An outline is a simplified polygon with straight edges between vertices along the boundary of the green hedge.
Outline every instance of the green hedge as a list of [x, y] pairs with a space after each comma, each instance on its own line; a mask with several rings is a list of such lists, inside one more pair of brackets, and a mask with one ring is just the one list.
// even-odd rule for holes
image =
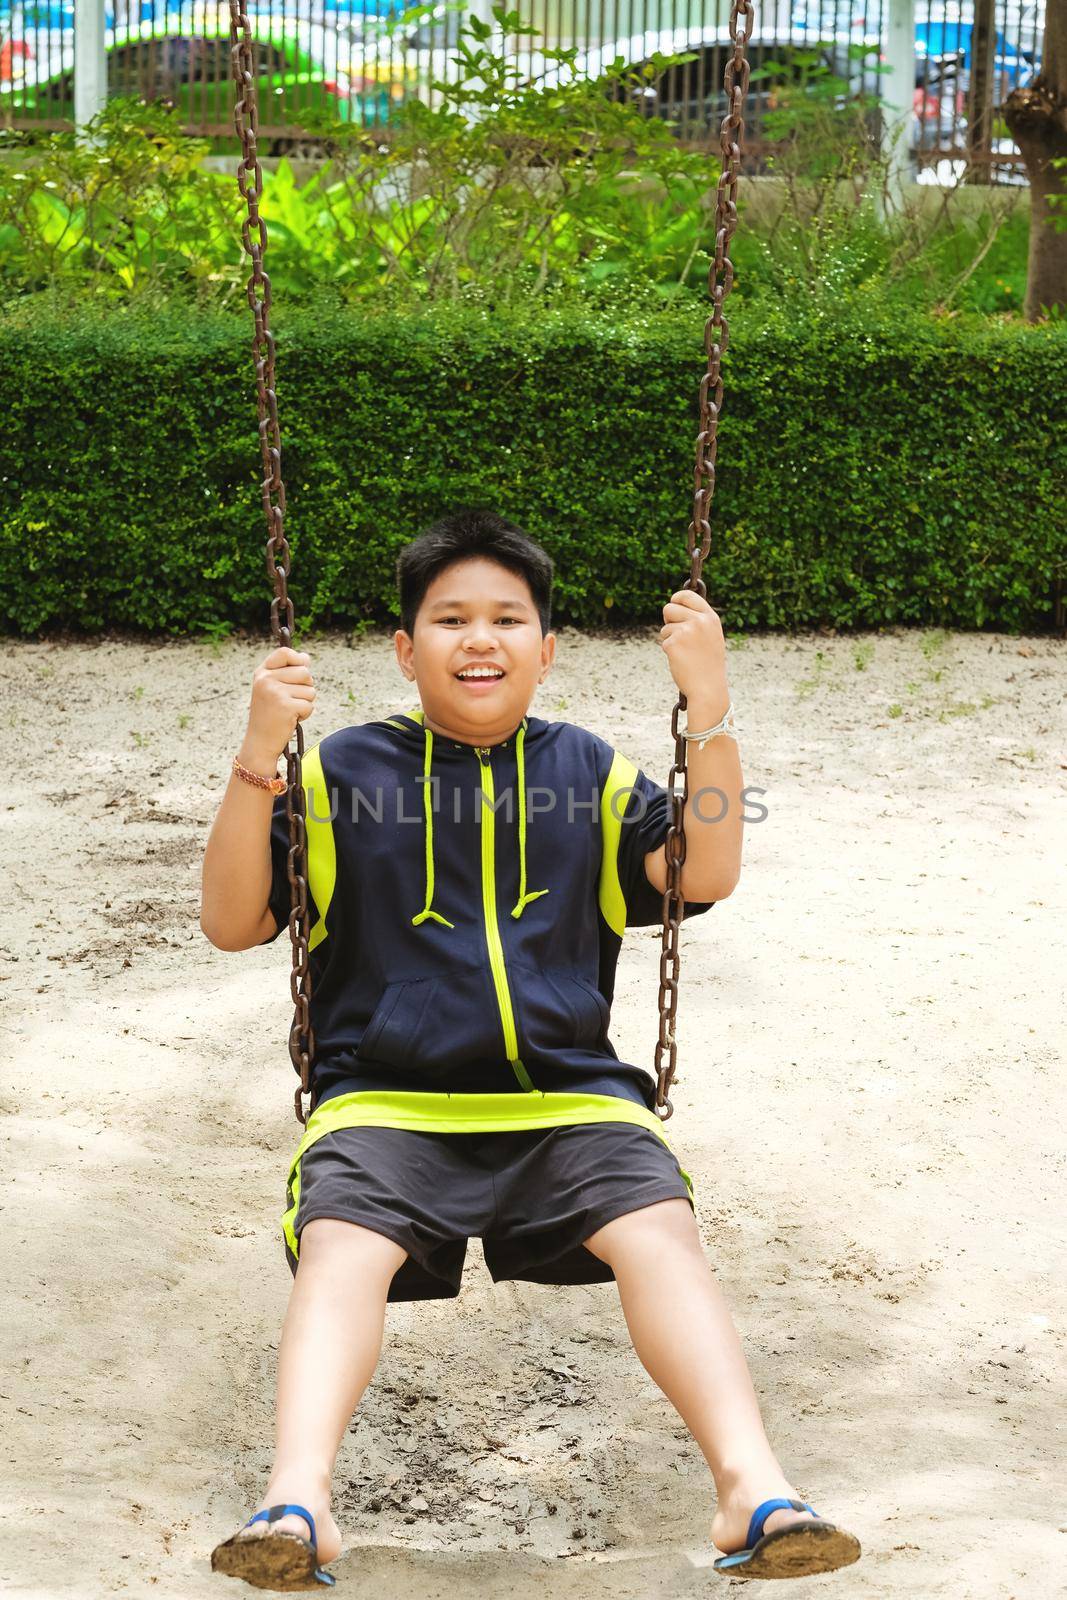
[[[444, 509], [460, 503], [493, 504], [543, 541], [558, 563], [556, 620], [582, 625], [656, 619], [665, 597], [685, 576], [703, 310], [624, 318], [565, 311], [516, 319], [448, 308], [404, 318], [345, 313], [276, 316], [280, 413], [298, 627], [390, 619], [396, 550]], [[769, 322], [761, 309], [737, 308], [729, 353], [708, 595], [730, 629], [916, 623], [1015, 630], [1048, 628], [1067, 559], [1066, 329], [923, 318], [887, 327], [843, 315], [832, 323]], [[263, 626], [268, 599], [248, 315], [42, 316], [39, 309], [0, 319], [0, 615], [7, 630], [124, 627], [180, 633], [234, 623]]]

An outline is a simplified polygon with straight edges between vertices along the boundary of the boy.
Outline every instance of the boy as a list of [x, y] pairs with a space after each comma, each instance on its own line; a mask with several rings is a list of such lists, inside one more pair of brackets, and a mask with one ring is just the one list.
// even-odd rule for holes
[[[265, 1588], [314, 1587], [343, 1545], [329, 1506], [335, 1453], [379, 1357], [387, 1301], [457, 1295], [468, 1236], [480, 1236], [492, 1278], [580, 1284], [616, 1280], [637, 1355], [688, 1425], [713, 1471], [718, 1501], [710, 1536], [740, 1576], [786, 1576], [829, 1570], [857, 1559], [856, 1539], [817, 1517], [789, 1484], [768, 1443], [738, 1337], [702, 1249], [688, 1178], [664, 1137], [651, 1074], [619, 1060], [606, 1034], [617, 958], [625, 925], [659, 923], [666, 870], [667, 792], [591, 732], [531, 716], [528, 706], [553, 663], [550, 557], [518, 528], [487, 511], [446, 516], [402, 551], [398, 566], [402, 625], [395, 635], [397, 664], [419, 694], [418, 710], [334, 732], [305, 754], [312, 1017], [316, 1048], [310, 1115], [291, 1167], [283, 1229], [294, 1283], [279, 1350], [276, 1458], [257, 1516], [212, 1553], [212, 1567]], [[205, 852], [201, 928], [216, 947], [236, 951], [275, 939], [290, 915], [284, 794], [270, 795], [279, 756], [316, 699], [308, 655], [279, 648], [255, 672], [247, 732]], [[742, 768], [731, 734], [722, 624], [704, 598], [682, 590], [665, 607], [660, 642], [687, 708], [690, 749], [683, 892], [690, 915], [730, 895], [740, 876]]]

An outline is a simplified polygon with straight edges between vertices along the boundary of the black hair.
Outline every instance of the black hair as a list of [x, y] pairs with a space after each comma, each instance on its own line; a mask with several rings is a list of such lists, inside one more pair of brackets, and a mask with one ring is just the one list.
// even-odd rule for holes
[[550, 629], [552, 588], [554, 564], [545, 550], [515, 525], [492, 511], [473, 508], [460, 508], [442, 517], [403, 548], [398, 558], [396, 571], [400, 598], [401, 626], [409, 635], [414, 633], [415, 619], [427, 589], [440, 572], [457, 561], [478, 557], [489, 558], [526, 580], [544, 633]]

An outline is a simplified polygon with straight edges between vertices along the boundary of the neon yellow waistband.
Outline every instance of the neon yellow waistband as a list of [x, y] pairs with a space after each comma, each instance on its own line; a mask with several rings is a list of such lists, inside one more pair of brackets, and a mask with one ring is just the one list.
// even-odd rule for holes
[[[304, 1152], [322, 1137], [344, 1127], [385, 1127], [437, 1133], [483, 1133], [609, 1122], [627, 1123], [650, 1128], [674, 1154], [660, 1118], [647, 1107], [617, 1096], [577, 1092], [507, 1092], [486, 1094], [409, 1091], [363, 1091], [336, 1096], [321, 1103], [309, 1118], [289, 1170], [290, 1205], [282, 1220], [284, 1235], [295, 1258], [299, 1247], [293, 1226], [299, 1202], [299, 1164]], [[692, 1178], [678, 1163], [687, 1187], [693, 1194]]]

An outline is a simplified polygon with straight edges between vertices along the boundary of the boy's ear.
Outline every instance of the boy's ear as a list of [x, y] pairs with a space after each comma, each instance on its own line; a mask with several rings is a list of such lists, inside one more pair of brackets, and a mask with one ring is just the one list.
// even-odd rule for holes
[[415, 676], [412, 660], [413, 650], [413, 639], [402, 628], [398, 628], [394, 634], [395, 651], [398, 664], [402, 673], [409, 681], [413, 681]]
[[556, 635], [551, 631], [543, 636], [541, 652], [541, 670], [538, 681], [543, 682], [554, 661], [556, 645]]

